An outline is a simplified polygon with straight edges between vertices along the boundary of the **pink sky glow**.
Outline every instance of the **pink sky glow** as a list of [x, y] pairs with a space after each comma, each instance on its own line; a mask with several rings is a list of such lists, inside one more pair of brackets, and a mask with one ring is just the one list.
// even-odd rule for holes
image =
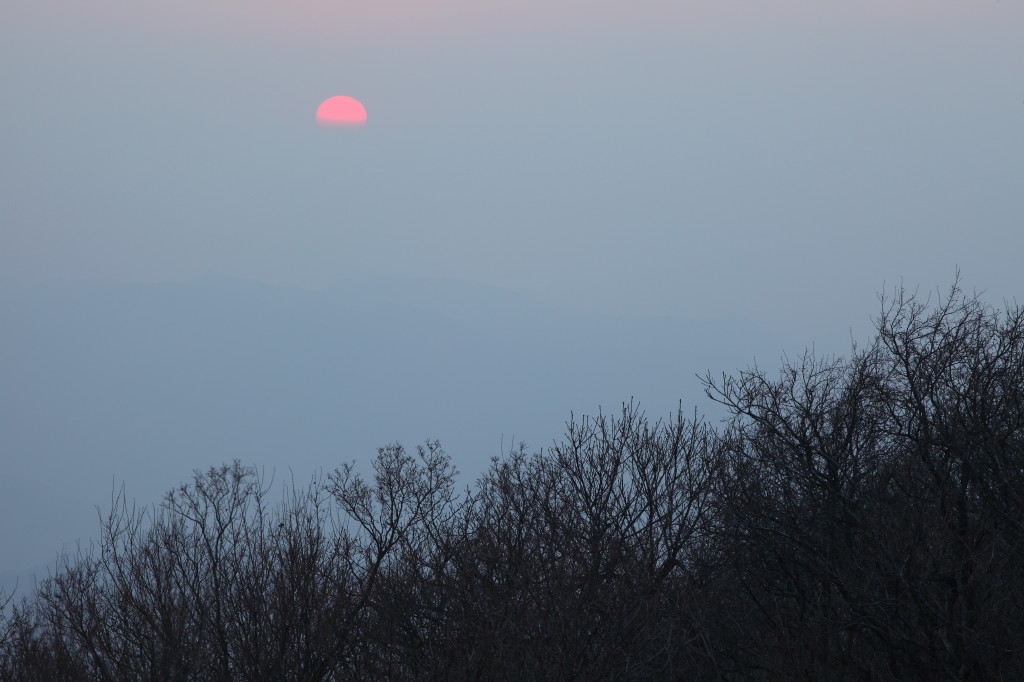
[[[368, 43], [411, 40], [424, 41], [443, 40], [459, 36], [526, 35], [551, 32], [568, 34], [606, 30], [647, 31], [669, 31], [701, 25], [720, 26], [782, 22], [789, 24], [867, 23], [874, 25], [889, 23], [904, 25], [954, 22], [986, 17], [1001, 10], [1000, 3], [974, 0], [850, 0], [838, 3], [822, 3], [818, 0], [781, 0], [756, 4], [740, 0], [496, 0], [484, 3], [473, 0], [437, 0], [428, 4], [417, 0], [355, 0], [341, 4], [333, 0], [297, 0], [285, 3], [278, 0], [224, 0], [216, 3], [194, 0], [145, 6], [129, 0], [97, 0], [86, 9], [70, 0], [53, 0], [62, 15], [86, 12], [84, 19], [111, 25], [132, 25], [138, 28], [224, 35], [243, 35], [257, 39], [327, 42]], [[29, 0], [14, 0], [13, 14], [31, 10]]]

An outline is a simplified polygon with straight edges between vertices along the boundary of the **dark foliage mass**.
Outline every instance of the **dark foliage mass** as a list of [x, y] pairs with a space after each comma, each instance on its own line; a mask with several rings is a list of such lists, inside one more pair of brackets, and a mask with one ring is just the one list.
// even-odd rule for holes
[[618, 415], [570, 420], [564, 440], [545, 452], [509, 451], [472, 487], [460, 493], [450, 461], [435, 441], [410, 454], [397, 445], [381, 448], [368, 477], [348, 465], [271, 503], [266, 479], [238, 462], [197, 474], [153, 509], [137, 509], [116, 495], [98, 546], [62, 561], [34, 593], [7, 608], [0, 629], [0, 677], [15, 680], [87, 679], [304, 680], [445, 679], [1024, 680], [1024, 313], [1019, 307], [993, 308], [955, 288], [933, 306], [900, 291], [883, 302], [875, 339], [843, 359], [786, 361], [778, 378], [755, 369], [705, 381], [708, 396], [727, 407], [732, 417], [718, 426], [682, 414], [652, 423], [630, 403]]

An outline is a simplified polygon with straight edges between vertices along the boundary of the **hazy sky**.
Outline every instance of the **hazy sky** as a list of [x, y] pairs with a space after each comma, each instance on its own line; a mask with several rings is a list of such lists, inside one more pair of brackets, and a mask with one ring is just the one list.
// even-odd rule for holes
[[[2, 230], [0, 282], [8, 285], [56, 279], [134, 281], [186, 280], [207, 272], [314, 287], [345, 278], [394, 275], [443, 277], [483, 283], [581, 305], [678, 313], [722, 311], [790, 324], [806, 319], [843, 324], [874, 307], [873, 291], [899, 277], [930, 287], [948, 282], [959, 264], [971, 285], [1015, 294], [1024, 210], [1024, 4], [1016, 0], [703, 2], [557, 0], [394, 2], [187, 0], [163, 3], [5, 0], [0, 31]], [[312, 121], [318, 102], [335, 93], [356, 96], [369, 110], [369, 126], [357, 131], [320, 130]]]
[[[862, 339], [883, 283], [945, 287], [960, 266], [968, 288], [988, 289], [994, 301], [1024, 295], [1024, 4], [1019, 0], [746, 0], [275, 0], [2, 0], [0, 11], [0, 300], [0, 413], [0, 458], [7, 461], [2, 517], [38, 513], [35, 527], [3, 526], [0, 549], [21, 548], [25, 561], [0, 566], [0, 572], [43, 563], [57, 545], [92, 529], [91, 505], [105, 502], [112, 476], [135, 482], [148, 469], [152, 493], [173, 486], [191, 469], [238, 456], [279, 466], [273, 456], [295, 442], [311, 453], [296, 473], [336, 463], [342, 441], [362, 453], [391, 439], [441, 437], [468, 452], [494, 454], [501, 433], [547, 434], [574, 410], [650, 395], [656, 411], [693, 392], [692, 372], [714, 364], [778, 357], [781, 343], [819, 343], [839, 352], [850, 328]], [[418, 352], [415, 330], [385, 319], [405, 365], [394, 366], [366, 329], [351, 339], [344, 320], [317, 321], [332, 306], [332, 289], [306, 299], [295, 291], [372, 278], [424, 278], [458, 282], [445, 306], [481, 285], [527, 296], [499, 309], [520, 309], [523, 299], [550, 306], [514, 318], [530, 329], [509, 329], [473, 310], [452, 312]], [[318, 104], [334, 94], [357, 97], [369, 112], [363, 129], [323, 129], [313, 122]], [[565, 307], [675, 319], [651, 324], [589, 317], [602, 338], [584, 353], [576, 350], [586, 333], [564, 320]], [[81, 302], [36, 294], [55, 282], [87, 288]], [[687, 346], [687, 319], [731, 319], [703, 324], [700, 339]], [[371, 350], [379, 367], [359, 367], [359, 383], [344, 383]], [[437, 314], [426, 306], [412, 318], [429, 328]], [[391, 384], [367, 398], [380, 370]], [[654, 330], [632, 351], [631, 330]], [[245, 306], [236, 327], [226, 306]], [[356, 350], [335, 359], [332, 344]], [[282, 330], [296, 305], [296, 329]], [[97, 289], [107, 282], [142, 288]]]

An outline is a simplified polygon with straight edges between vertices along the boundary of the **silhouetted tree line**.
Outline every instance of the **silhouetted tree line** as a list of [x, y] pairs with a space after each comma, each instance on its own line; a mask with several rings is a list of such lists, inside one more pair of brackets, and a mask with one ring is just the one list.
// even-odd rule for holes
[[631, 403], [617, 415], [570, 420], [563, 440], [548, 450], [530, 454], [523, 446], [504, 455], [468, 490], [457, 491], [453, 467], [438, 443], [429, 442], [411, 454], [396, 444], [380, 449], [368, 478], [349, 464], [271, 503], [268, 484], [255, 470], [236, 463], [197, 474], [154, 508], [138, 509], [117, 495], [96, 548], [62, 561], [34, 593], [12, 607], [0, 627], [0, 674], [10, 680], [287, 680], [466, 679], [977, 680], [1024, 680], [1024, 311], [1013, 305], [998, 310], [955, 288], [934, 306], [900, 290], [883, 302], [873, 341], [842, 359], [786, 359], [778, 378], [755, 368], [730, 376], [705, 378], [706, 392], [732, 415], [719, 426], [682, 414], [652, 423]]

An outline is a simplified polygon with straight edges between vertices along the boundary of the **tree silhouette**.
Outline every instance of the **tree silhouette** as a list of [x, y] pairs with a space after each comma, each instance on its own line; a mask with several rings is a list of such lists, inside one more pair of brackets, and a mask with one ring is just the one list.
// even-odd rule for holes
[[270, 482], [239, 462], [199, 472], [153, 508], [135, 508], [121, 490], [114, 495], [97, 545], [62, 559], [35, 591], [0, 611], [0, 679], [306, 680], [433, 679], [1009, 680], [1024, 677], [1024, 317], [1021, 307], [994, 308], [954, 287], [934, 305], [900, 289], [883, 301], [873, 340], [842, 358], [801, 357], [784, 361], [777, 377], [755, 368], [703, 381], [709, 397], [728, 408], [729, 418], [717, 426], [681, 412], [653, 423], [631, 402], [617, 414], [569, 419], [564, 437], [548, 449], [530, 453], [523, 445], [495, 458], [481, 479], [460, 493], [450, 459], [436, 441], [408, 452], [398, 444], [380, 448], [367, 476], [350, 463], [303, 486], [289, 483], [280, 502], [270, 503]]

